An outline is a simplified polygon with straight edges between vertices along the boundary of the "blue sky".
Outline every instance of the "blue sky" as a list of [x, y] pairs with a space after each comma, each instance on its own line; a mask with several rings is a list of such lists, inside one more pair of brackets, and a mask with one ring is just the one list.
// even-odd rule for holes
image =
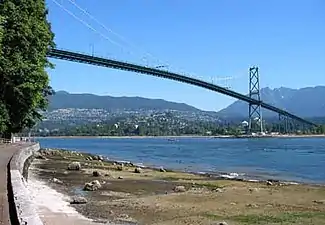
[[[139, 63], [147, 63], [154, 66], [167, 65], [175, 72], [186, 72], [208, 80], [212, 77], [235, 77], [228, 83], [232, 89], [242, 93], [248, 93], [248, 68], [253, 65], [259, 66], [261, 86], [298, 88], [308, 86], [325, 85], [325, 1], [321, 0], [275, 0], [271, 1], [251, 0], [151, 0], [74, 0], [79, 6], [119, 36], [109, 32], [73, 5], [69, 0], [47, 0], [50, 20], [58, 48], [89, 53], [93, 50], [94, 54]], [[55, 69], [49, 71], [52, 86], [56, 90], [64, 90], [74, 93], [90, 93], [115, 96], [138, 96], [152, 98], [160, 98], [177, 102], [183, 102], [205, 110], [218, 110], [230, 104], [234, 99], [193, 86], [139, 74], [56, 60], [50, 60], [57, 65]], [[58, 6], [54, 1], [60, 4], [97, 31], [93, 31]], [[221, 80], [219, 85], [226, 85]], [[107, 40], [112, 39], [114, 43]]]

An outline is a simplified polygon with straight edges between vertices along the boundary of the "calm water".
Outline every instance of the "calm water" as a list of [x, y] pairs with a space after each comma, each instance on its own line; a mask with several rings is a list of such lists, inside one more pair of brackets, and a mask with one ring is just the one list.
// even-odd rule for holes
[[185, 171], [219, 173], [217, 172], [233, 173], [237, 173], [241, 176], [260, 179], [270, 178], [277, 179], [304, 182], [320, 183], [325, 184], [325, 138], [281, 138], [277, 139], [273, 138], [257, 139], [217, 139], [195, 138], [181, 138], [176, 141], [171, 142], [164, 138], [132, 139], [49, 139], [39, 139], [42, 147], [51, 148], [62, 148], [76, 150], [103, 155], [115, 160], [127, 160], [136, 163], [142, 163], [149, 166], [163, 166], [166, 168], [186, 170]]

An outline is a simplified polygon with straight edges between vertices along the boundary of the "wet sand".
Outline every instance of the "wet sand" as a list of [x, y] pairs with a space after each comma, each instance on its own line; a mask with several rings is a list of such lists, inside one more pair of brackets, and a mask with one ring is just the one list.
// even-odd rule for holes
[[[325, 224], [325, 187], [321, 186], [301, 184], [294, 185], [277, 182], [251, 182], [216, 179], [210, 177], [174, 171], [156, 170], [149, 168], [145, 168], [135, 172], [136, 167], [131, 164], [120, 164], [112, 162], [103, 162], [100, 157], [69, 151], [54, 150], [56, 151], [42, 151], [42, 155], [33, 161], [29, 172], [30, 182], [40, 182], [48, 188], [52, 188], [62, 195], [59, 197], [49, 190], [45, 191], [49, 196], [57, 196], [53, 199], [61, 199], [69, 209], [58, 211], [50, 208], [44, 209], [44, 204], [38, 203], [40, 210], [43, 214], [44, 221], [54, 219], [58, 213], [58, 218], [65, 219], [62, 214], [71, 215], [77, 220], [91, 224], [85, 217], [95, 221], [105, 223], [109, 222], [123, 224], [153, 224], [157, 225], [218, 224], [224, 220], [230, 225], [253, 224]], [[67, 196], [83, 196], [89, 201], [85, 204], [70, 205]], [[98, 180], [102, 186], [97, 190], [93, 191], [83, 191], [85, 183]], [[74, 161], [80, 162], [81, 170], [67, 170], [69, 164]], [[54, 178], [60, 180], [63, 184], [48, 181]], [[98, 176], [94, 176], [93, 171], [99, 172]], [[41, 194], [37, 194], [39, 199], [44, 199]], [[49, 212], [55, 212], [54, 216]], [[46, 200], [47, 203], [53, 200]]]

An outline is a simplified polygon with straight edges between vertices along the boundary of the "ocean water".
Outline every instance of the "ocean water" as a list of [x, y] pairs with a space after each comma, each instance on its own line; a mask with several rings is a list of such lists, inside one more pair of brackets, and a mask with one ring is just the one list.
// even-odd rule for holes
[[102, 155], [114, 160], [124, 160], [142, 164], [148, 166], [162, 166], [166, 168], [195, 172], [203, 172], [215, 174], [224, 174], [224, 176], [237, 177], [249, 179], [276, 179], [290, 181], [312, 183], [325, 184], [325, 138], [271, 138], [249, 139], [229, 139], [207, 138], [176, 138], [175, 141], [171, 141], [166, 138], [113, 138], [109, 139], [97, 138], [40, 138], [38, 140], [43, 148], [61, 148], [86, 152]]

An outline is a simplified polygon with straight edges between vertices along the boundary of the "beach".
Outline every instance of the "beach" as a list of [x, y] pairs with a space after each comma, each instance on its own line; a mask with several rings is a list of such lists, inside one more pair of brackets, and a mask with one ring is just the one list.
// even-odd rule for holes
[[[231, 225], [244, 224], [325, 224], [325, 188], [321, 185], [297, 184], [275, 181], [261, 181], [257, 182], [217, 178], [207, 174], [203, 175], [169, 170], [165, 168], [141, 168], [129, 162], [122, 162], [106, 161], [103, 157], [80, 152], [57, 150], [42, 150], [32, 163], [29, 172], [29, 182], [31, 190], [42, 190], [48, 196], [41, 197], [42, 193], [34, 194], [39, 199], [46, 199], [47, 203], [59, 199], [58, 203], [46, 208], [41, 200], [36, 201], [43, 220], [50, 224], [57, 220], [61, 222], [71, 220], [80, 221], [75, 224], [90, 224], [94, 222], [106, 224], [157, 224], [161, 225], [174, 224], [219, 224], [224, 222]], [[77, 197], [85, 198], [87, 203], [77, 204], [70, 204], [70, 200]], [[68, 169], [72, 162], [77, 162], [80, 168], [76, 170]], [[84, 190], [86, 184], [88, 191]], [[95, 186], [94, 190], [88, 190]]]

